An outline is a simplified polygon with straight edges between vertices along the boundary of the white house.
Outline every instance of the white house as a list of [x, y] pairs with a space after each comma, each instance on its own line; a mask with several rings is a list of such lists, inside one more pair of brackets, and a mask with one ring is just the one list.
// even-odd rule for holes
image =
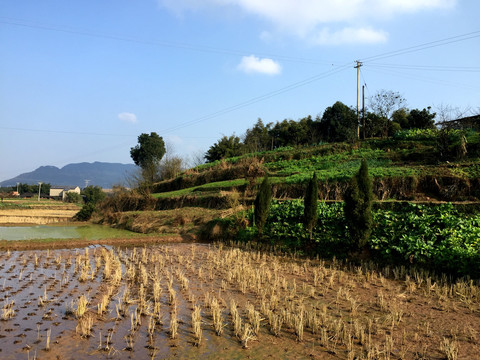
[[51, 187], [50, 190], [50, 194], [49, 192], [50, 197], [59, 198], [60, 198], [64, 201], [66, 199], [67, 193], [71, 192], [80, 194], [81, 190], [79, 186], [73, 187], [67, 187], [69, 186], [61, 187], [57, 186], [55, 187]]

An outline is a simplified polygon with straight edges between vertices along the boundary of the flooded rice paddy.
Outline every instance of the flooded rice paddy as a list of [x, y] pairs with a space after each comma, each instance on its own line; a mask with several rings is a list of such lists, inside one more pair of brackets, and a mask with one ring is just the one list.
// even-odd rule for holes
[[0, 226], [0, 240], [5, 240], [9, 241], [20, 240], [53, 239], [80, 239], [97, 240], [106, 238], [131, 237], [136, 234], [126, 230], [118, 229], [100, 225], [88, 224], [90, 225], [76, 226], [47, 225], [25, 226]]
[[407, 273], [406, 269], [375, 270], [368, 266], [346, 267], [337, 262], [327, 263], [219, 246], [196, 244], [166, 244], [160, 245], [128, 248], [97, 246], [81, 249], [0, 252], [0, 359], [7, 359], [261, 359], [267, 358], [276, 359], [442, 359], [449, 351], [460, 359], [473, 359], [480, 354], [479, 337], [479, 290], [476, 284], [465, 282], [453, 284], [434, 282], [427, 273]]

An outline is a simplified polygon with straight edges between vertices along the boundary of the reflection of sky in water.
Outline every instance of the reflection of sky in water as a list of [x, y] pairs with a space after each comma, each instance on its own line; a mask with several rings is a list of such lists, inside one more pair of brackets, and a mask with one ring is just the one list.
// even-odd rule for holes
[[0, 227], [0, 240], [19, 240], [42, 239], [46, 239], [53, 238], [57, 239], [70, 238], [79, 238], [81, 234], [77, 231], [77, 227], [67, 226], [63, 227], [37, 226], [32, 226], [28, 227]]

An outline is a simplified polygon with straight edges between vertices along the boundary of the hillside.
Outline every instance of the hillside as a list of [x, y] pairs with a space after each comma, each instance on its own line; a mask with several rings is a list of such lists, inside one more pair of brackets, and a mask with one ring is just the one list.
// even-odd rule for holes
[[370, 174], [373, 178], [375, 194], [378, 200], [394, 199], [399, 200], [479, 201], [480, 197], [480, 135], [475, 132], [470, 132], [467, 137], [468, 147], [465, 156], [457, 155], [458, 144], [453, 141], [442, 154], [438, 142], [437, 135], [427, 130], [399, 132], [395, 137], [388, 139], [372, 139], [357, 143], [331, 143], [307, 147], [289, 147], [212, 162], [187, 171], [178, 177], [155, 184], [153, 191], [158, 199], [190, 195], [195, 197], [220, 195], [220, 191], [227, 191], [236, 188], [242, 192], [251, 188], [258, 179], [265, 174], [269, 175], [274, 186], [274, 195], [278, 198], [302, 198], [305, 183], [315, 171], [319, 180], [320, 198], [326, 200], [341, 200], [348, 180], [358, 169], [362, 158], [367, 158]]
[[85, 187], [85, 180], [89, 180], [89, 185], [98, 186], [105, 188], [111, 188], [116, 184], [124, 184], [128, 175], [135, 171], [136, 167], [134, 164], [128, 164], [100, 162], [88, 163], [82, 163], [68, 164], [61, 168], [53, 166], [42, 166], [31, 172], [22, 174], [10, 179], [0, 182], [0, 186], [12, 186], [17, 184], [15, 183], [35, 184], [41, 181], [53, 185], [76, 186]]

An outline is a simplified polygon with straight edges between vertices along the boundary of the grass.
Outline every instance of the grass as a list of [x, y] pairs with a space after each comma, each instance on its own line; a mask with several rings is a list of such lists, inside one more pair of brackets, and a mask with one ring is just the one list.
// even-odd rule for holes
[[192, 195], [198, 196], [207, 195], [214, 193], [219, 194], [221, 190], [228, 190], [234, 187], [244, 186], [248, 182], [244, 179], [237, 179], [235, 180], [231, 180], [214, 182], [202, 185], [179, 190], [161, 193], [153, 194], [153, 197], [157, 198], [178, 197]]

